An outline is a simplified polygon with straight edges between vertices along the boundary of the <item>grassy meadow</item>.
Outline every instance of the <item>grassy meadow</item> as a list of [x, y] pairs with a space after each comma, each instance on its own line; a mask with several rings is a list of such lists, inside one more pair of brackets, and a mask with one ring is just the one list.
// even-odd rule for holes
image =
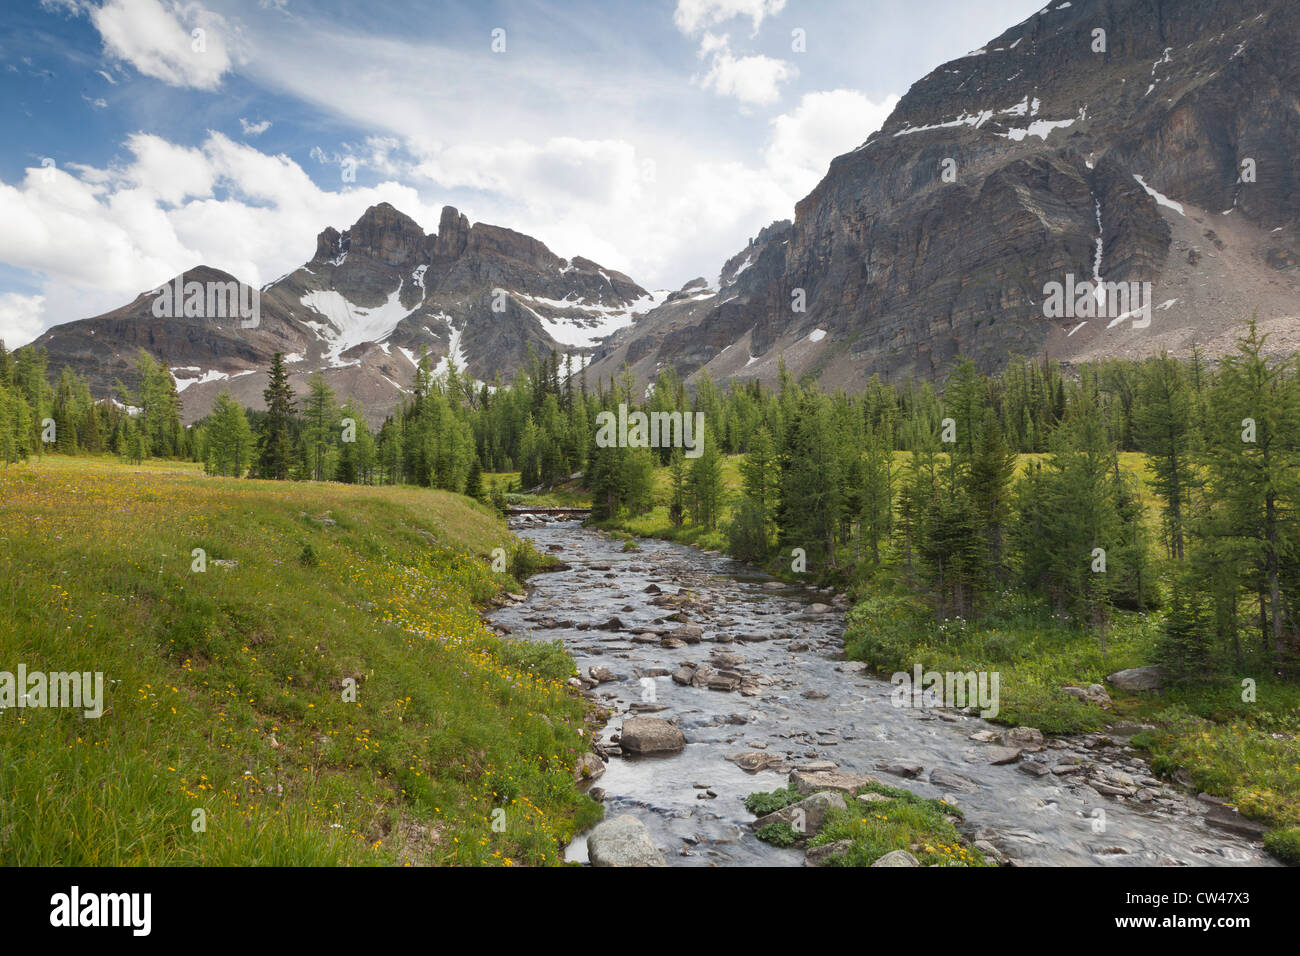
[[[565, 684], [573, 663], [555, 648], [502, 642], [480, 621], [478, 607], [516, 580], [491, 571], [491, 549], [505, 548], [516, 574], [543, 559], [521, 549], [492, 511], [461, 496], [424, 489], [207, 478], [192, 466], [152, 463], [132, 468], [110, 460], [49, 458], [0, 470], [0, 670], [103, 672], [106, 708], [98, 720], [69, 709], [9, 708], [0, 714], [0, 861], [8, 865], [557, 864], [564, 841], [600, 816], [600, 806], [574, 790], [573, 765], [582, 748], [583, 705]], [[206, 569], [197, 571], [195, 548], [205, 551]]]

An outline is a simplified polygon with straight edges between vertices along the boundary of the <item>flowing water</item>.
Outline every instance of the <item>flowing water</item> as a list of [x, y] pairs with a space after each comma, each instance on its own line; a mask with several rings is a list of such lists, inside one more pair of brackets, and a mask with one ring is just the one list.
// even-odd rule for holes
[[[865, 675], [842, 655], [843, 614], [827, 594], [772, 583], [770, 578], [723, 556], [659, 540], [641, 540], [637, 552], [575, 520], [533, 521], [513, 521], [515, 531], [571, 567], [530, 578], [527, 600], [491, 614], [491, 623], [521, 639], [564, 641], [584, 677], [592, 666], [614, 673], [590, 692], [612, 715], [600, 738], [607, 743], [629, 712], [677, 720], [688, 744], [675, 756], [610, 756], [606, 772], [591, 784], [604, 789], [607, 817], [628, 812], [642, 820], [670, 865], [802, 865], [803, 851], [773, 847], [754, 838], [744, 796], [784, 786], [790, 769], [814, 760], [835, 762], [841, 770], [872, 774], [886, 783], [958, 804], [966, 813], [965, 834], [993, 845], [1019, 865], [1272, 865], [1272, 859], [1248, 839], [1207, 824], [1207, 805], [1151, 777], [1150, 771], [1119, 734], [1050, 740], [1047, 750], [1022, 758], [1056, 764], [1080, 761], [1093, 774], [1128, 775], [1128, 785], [1145, 787], [1148, 802], [1102, 795], [1085, 782], [1085, 774], [1031, 776], [1014, 765], [990, 765], [988, 744], [971, 738], [974, 733], [1005, 730], [975, 716], [894, 706], [892, 683]], [[670, 677], [687, 660], [745, 674], [748, 694], [683, 685]], [[637, 628], [671, 632], [683, 619], [703, 629], [703, 641], [671, 649]], [[767, 754], [784, 762], [776, 768], [751, 773], [725, 758], [744, 753]], [[934, 770], [955, 772], [973, 783], [973, 793], [941, 788], [928, 781]], [[882, 773], [879, 766], [902, 763], [924, 768], [915, 779]], [[680, 618], [665, 596], [690, 591], [692, 601]], [[585, 834], [568, 847], [568, 859], [586, 861]]]

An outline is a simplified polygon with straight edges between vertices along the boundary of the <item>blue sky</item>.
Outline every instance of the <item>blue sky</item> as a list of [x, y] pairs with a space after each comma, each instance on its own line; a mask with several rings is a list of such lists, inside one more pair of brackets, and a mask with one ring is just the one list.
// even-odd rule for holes
[[13, 348], [51, 325], [100, 313], [200, 262], [226, 269], [249, 283], [267, 283], [309, 259], [322, 227], [347, 228], [369, 204], [388, 200], [433, 232], [442, 205], [534, 235], [562, 256], [583, 255], [623, 271], [648, 288], [675, 288], [699, 274], [714, 279], [721, 264], [769, 221], [785, 217], [822, 176], [831, 158], [865, 141], [911, 84], [939, 64], [980, 46], [1039, 8], [1033, 0], [738, 0], [436, 2], [262, 0], [38, 0], [6, 3], [0, 17], [0, 93], [6, 135], [0, 158], [0, 338]]

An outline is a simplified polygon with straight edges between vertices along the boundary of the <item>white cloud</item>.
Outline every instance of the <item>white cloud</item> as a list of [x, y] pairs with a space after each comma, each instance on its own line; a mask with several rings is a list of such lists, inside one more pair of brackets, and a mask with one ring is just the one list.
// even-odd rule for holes
[[26, 296], [15, 293], [2, 293], [0, 297], [0, 340], [10, 349], [28, 343], [43, 331], [45, 325], [42, 319], [42, 307], [45, 297], [41, 295]]
[[678, 0], [674, 15], [674, 23], [683, 33], [691, 35], [701, 28], [724, 22], [738, 16], [747, 16], [751, 19], [754, 32], [758, 32], [763, 19], [778, 13], [785, 7], [786, 0]]
[[268, 120], [254, 123], [247, 120], [246, 118], [240, 117], [239, 121], [243, 132], [245, 136], [259, 136], [271, 127], [272, 123]]
[[129, 63], [141, 73], [173, 86], [212, 90], [219, 87], [223, 76], [232, 66], [228, 49], [229, 29], [224, 19], [194, 2], [183, 3], [176, 0], [108, 0], [100, 7], [87, 4], [82, 7], [101, 36], [106, 54]]
[[899, 101], [899, 96], [891, 94], [880, 103], [874, 103], [858, 91], [839, 89], [805, 94], [795, 109], [772, 120], [772, 138], [765, 152], [768, 170], [789, 194], [800, 197], [808, 193], [824, 175], [831, 159], [858, 146], [882, 125]]
[[734, 97], [744, 105], [767, 105], [780, 99], [780, 85], [798, 76], [798, 69], [791, 63], [761, 55], [737, 57], [731, 53], [727, 36], [718, 37], [706, 33], [701, 45], [701, 56], [710, 56], [710, 69], [696, 81], [705, 89], [712, 89], [720, 95]]

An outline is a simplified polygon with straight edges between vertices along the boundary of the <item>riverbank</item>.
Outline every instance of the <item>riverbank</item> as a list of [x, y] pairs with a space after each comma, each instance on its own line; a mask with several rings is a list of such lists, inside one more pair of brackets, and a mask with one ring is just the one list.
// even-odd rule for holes
[[503, 590], [520, 590], [514, 577], [489, 570], [495, 547], [520, 576], [536, 564], [491, 511], [461, 496], [422, 489], [206, 478], [190, 467], [53, 458], [0, 470], [0, 597], [7, 619], [0, 636], [0, 670], [102, 672], [104, 713], [97, 720], [67, 708], [12, 707], [0, 713], [0, 852], [11, 865], [117, 865], [559, 864], [558, 846], [599, 817], [599, 807], [573, 789], [573, 763], [584, 748], [584, 707], [566, 683], [573, 665], [556, 649], [500, 641], [480, 620], [480, 609]]

